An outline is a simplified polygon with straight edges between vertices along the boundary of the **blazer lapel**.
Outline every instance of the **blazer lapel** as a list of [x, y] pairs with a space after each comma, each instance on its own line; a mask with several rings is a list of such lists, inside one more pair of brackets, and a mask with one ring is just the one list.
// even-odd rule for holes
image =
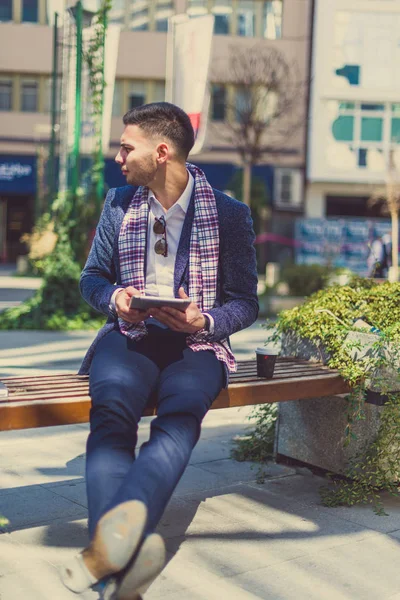
[[[178, 291], [180, 286], [182, 285], [189, 262], [190, 243], [191, 233], [194, 216], [194, 198], [195, 186], [194, 188], [184, 222], [177, 252], [175, 263], [174, 278], [174, 293], [175, 297], [179, 297]], [[185, 290], [186, 294], [188, 291], [186, 288]]]

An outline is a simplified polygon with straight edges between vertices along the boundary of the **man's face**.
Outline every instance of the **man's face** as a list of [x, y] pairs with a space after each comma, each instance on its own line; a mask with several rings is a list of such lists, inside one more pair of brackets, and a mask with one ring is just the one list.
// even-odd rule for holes
[[158, 158], [158, 143], [145, 132], [138, 125], [127, 125], [121, 137], [121, 142], [120, 149], [115, 160], [121, 167], [121, 171], [126, 177], [128, 184], [135, 186], [149, 186], [154, 179], [158, 169], [157, 156]]

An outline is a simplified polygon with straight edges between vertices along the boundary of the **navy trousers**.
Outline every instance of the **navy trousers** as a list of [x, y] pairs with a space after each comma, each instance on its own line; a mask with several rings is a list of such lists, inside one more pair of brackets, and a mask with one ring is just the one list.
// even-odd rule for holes
[[[148, 509], [147, 534], [154, 530], [189, 461], [191, 453], [200, 436], [201, 421], [224, 385], [224, 367], [211, 351], [193, 351], [186, 346], [186, 335], [150, 325], [148, 336], [136, 343], [119, 332], [114, 331], [106, 335], [98, 344], [90, 371], [90, 393], [92, 400], [90, 419], [90, 432], [87, 444], [86, 477], [89, 515], [89, 533], [91, 540], [97, 523], [105, 512], [125, 501], [135, 499], [143, 501]], [[153, 392], [157, 394], [157, 417], [152, 421], [149, 440], [142, 446], [137, 457], [135, 453], [139, 420]]]

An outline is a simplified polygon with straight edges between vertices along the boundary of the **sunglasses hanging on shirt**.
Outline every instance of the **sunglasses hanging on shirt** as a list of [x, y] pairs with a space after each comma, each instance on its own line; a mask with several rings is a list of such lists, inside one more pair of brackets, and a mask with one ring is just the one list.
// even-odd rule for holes
[[153, 226], [153, 232], [158, 235], [162, 235], [163, 237], [157, 241], [154, 247], [156, 254], [166, 257], [168, 256], [168, 248], [166, 230], [166, 222], [164, 216], [159, 217], [161, 218], [155, 218], [155, 222]]

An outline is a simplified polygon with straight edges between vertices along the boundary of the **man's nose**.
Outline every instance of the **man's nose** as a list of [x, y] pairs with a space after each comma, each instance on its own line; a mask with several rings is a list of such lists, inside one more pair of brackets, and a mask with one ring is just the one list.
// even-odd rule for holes
[[119, 164], [123, 164], [123, 160], [120, 152], [119, 151], [115, 158], [115, 162]]

